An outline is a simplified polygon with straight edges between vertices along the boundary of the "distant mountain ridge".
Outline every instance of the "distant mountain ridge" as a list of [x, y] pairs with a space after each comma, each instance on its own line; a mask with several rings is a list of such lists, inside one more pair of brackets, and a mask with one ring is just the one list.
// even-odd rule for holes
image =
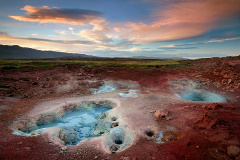
[[103, 59], [137, 59], [142, 60], [140, 59], [157, 60], [182, 60], [187, 58], [177, 57], [154, 57], [142, 56], [122, 57], [112, 57], [114, 58], [106, 57], [100, 57], [83, 54], [71, 53], [62, 52], [50, 51], [43, 51], [35, 49], [21, 47], [17, 45], [1, 45], [0, 43], [0, 59], [52, 59], [56, 58], [61, 59], [70, 59], [70, 60], [86, 58]]
[[176, 57], [155, 57], [141, 56], [133, 56], [128, 58], [139, 59], [154, 59], [159, 60], [157, 59], [168, 60], [183, 60], [188, 58]]
[[0, 59], [46, 59], [59, 58], [70, 57], [89, 58], [93, 57], [97, 58], [94, 56], [92, 56], [84, 54], [79, 54], [69, 53], [50, 51], [43, 51], [30, 48], [24, 48], [17, 45], [10, 46], [6, 45], [1, 45], [0, 43]]

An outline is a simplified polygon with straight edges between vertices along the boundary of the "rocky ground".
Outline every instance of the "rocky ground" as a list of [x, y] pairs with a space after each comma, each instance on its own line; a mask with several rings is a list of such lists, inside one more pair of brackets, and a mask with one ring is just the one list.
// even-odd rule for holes
[[[73, 64], [45, 69], [24, 67], [23, 69], [0, 69], [0, 159], [122, 159], [126, 160], [151, 159], [227, 159], [240, 159], [240, 69], [240, 60], [238, 58], [230, 60], [222, 59], [208, 59], [200, 61], [196, 61], [191, 67], [179, 69], [162, 69], [152, 65], [153, 70], [145, 69], [131, 69], [124, 67], [108, 67], [110, 68], [96, 67], [90, 68]], [[227, 103], [177, 103], [173, 102], [169, 103], [162, 103], [164, 107], [162, 107], [160, 102], [152, 106], [147, 106], [144, 108], [140, 108], [150, 119], [154, 118], [155, 123], [161, 128], [168, 126], [174, 126], [177, 130], [164, 132], [164, 143], [155, 143], [152, 139], [155, 133], [148, 132], [128, 148], [120, 152], [112, 153], [106, 153], [101, 150], [93, 149], [87, 145], [79, 147], [60, 147], [50, 141], [46, 136], [42, 135], [34, 137], [28, 137], [13, 135], [10, 126], [21, 117], [31, 111], [36, 104], [51, 100], [73, 97], [91, 96], [92, 92], [89, 88], [97, 88], [103, 85], [106, 80], [119, 81], [117, 80], [136, 81], [142, 89], [150, 91], [151, 95], [147, 96], [146, 101], [157, 99], [153, 94], [171, 93], [172, 89], [169, 82], [180, 79], [190, 79], [203, 85], [206, 89], [220, 93], [229, 97]]]

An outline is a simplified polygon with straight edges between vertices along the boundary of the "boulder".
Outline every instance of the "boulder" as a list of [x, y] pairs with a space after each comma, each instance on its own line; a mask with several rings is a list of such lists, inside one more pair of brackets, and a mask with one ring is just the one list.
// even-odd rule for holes
[[164, 109], [155, 111], [154, 116], [156, 117], [154, 118], [160, 119], [158, 118], [162, 119], [166, 119], [168, 115], [168, 111], [166, 110], [162, 110]]
[[218, 124], [219, 125], [220, 120], [218, 116], [214, 110], [209, 111], [205, 112], [204, 116], [202, 116], [204, 117], [194, 123], [194, 129], [200, 130], [204, 130], [204, 129], [208, 130], [212, 130], [215, 126], [216, 128]]
[[227, 149], [227, 154], [231, 157], [238, 157], [240, 154], [240, 148], [236, 146], [230, 145], [232, 146], [228, 146]]

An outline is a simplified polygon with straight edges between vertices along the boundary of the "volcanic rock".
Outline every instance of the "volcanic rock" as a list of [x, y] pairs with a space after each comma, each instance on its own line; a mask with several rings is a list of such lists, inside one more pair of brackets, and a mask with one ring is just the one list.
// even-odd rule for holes
[[66, 151], [67, 150], [67, 146], [65, 146], [61, 147], [62, 152], [63, 151]]
[[205, 112], [205, 113], [202, 119], [199, 120], [194, 123], [194, 129], [201, 130], [205, 129], [207, 130], [211, 130], [219, 124], [219, 120], [220, 121], [218, 116], [214, 110], [209, 111]]
[[223, 106], [219, 104], [211, 104], [207, 106], [207, 109], [210, 110], [215, 110], [221, 108], [223, 108]]
[[233, 145], [227, 147], [227, 154], [231, 157], [238, 157], [240, 154], [240, 148], [236, 146], [231, 146]]
[[158, 118], [162, 119], [165, 119], [168, 115], [168, 111], [166, 110], [157, 110], [154, 114], [155, 118], [160, 119]]

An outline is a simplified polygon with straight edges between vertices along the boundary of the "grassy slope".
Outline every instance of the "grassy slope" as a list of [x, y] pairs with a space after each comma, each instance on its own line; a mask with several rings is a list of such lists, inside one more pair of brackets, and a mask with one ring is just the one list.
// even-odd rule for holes
[[99, 60], [0, 60], [0, 68], [7, 69], [16, 69], [28, 66], [29, 67], [35, 67], [46, 68], [58, 65], [62, 65], [73, 64], [81, 65], [89, 67], [100, 66], [113, 67], [122, 66], [138, 68], [143, 68], [146, 66], [153, 66], [172, 65], [176, 65], [180, 64], [179, 61], [175, 60], [113, 60], [109, 61], [103, 60], [105, 61]]
[[131, 59], [116, 59], [112, 58], [94, 59], [89, 58], [76, 60], [64, 60], [60, 59], [50, 60], [0, 60], [0, 69], [20, 69], [24, 67], [43, 68], [47, 68], [55, 66], [62, 66], [70, 64], [74, 64], [82, 66], [86, 66], [90, 68], [97, 66], [106, 67], [126, 67], [131, 69], [140, 68], [153, 68], [172, 69], [183, 68], [191, 66], [195, 63], [204, 60], [209, 60], [213, 61], [224, 60], [239, 59], [239, 55], [238, 57], [215, 58], [202, 59], [192, 60], [153, 60]]

